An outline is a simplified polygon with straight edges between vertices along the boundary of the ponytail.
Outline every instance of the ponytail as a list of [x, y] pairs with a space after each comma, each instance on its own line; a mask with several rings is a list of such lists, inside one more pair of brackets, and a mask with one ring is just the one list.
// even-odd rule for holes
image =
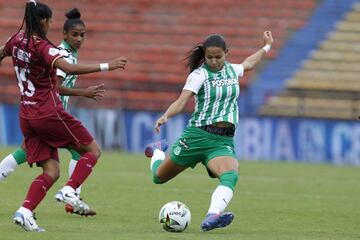
[[193, 71], [196, 69], [202, 65], [200, 64], [203, 64], [205, 60], [205, 51], [203, 45], [197, 45], [189, 52], [187, 57], [186, 58], [188, 61], [186, 65], [187, 69], [188, 67], [191, 73]]
[[52, 10], [45, 4], [38, 2], [34, 0], [28, 0], [25, 8], [25, 12], [23, 21], [18, 33], [23, 27], [25, 23], [25, 33], [24, 38], [28, 39], [27, 43], [26, 44], [26, 49], [28, 49], [28, 46], [33, 33], [38, 33], [39, 37], [47, 41], [54, 46], [47, 38], [45, 33], [41, 25], [41, 21], [44, 19], [48, 20], [52, 18]]

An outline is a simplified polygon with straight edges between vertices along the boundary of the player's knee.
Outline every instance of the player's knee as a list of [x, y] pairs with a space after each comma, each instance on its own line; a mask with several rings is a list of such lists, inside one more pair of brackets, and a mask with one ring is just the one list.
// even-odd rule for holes
[[43, 162], [42, 163], [43, 173], [44, 173], [51, 177], [54, 182], [58, 180], [60, 176], [60, 169], [59, 162], [53, 159], [50, 159]]
[[99, 147], [98, 151], [95, 152], [97, 153], [93, 154], [96, 156], [97, 160], [99, 159], [102, 153], [101, 149]]
[[102, 152], [101, 151], [100, 147], [94, 147], [96, 148], [92, 148], [88, 153], [90, 153], [96, 161], [100, 158]]
[[234, 190], [235, 187], [238, 180], [238, 172], [233, 170], [223, 173], [220, 177], [220, 185], [226, 186]]
[[98, 146], [93, 150], [93, 153], [97, 160], [99, 159], [102, 153], [102, 151], [100, 147], [101, 146], [96, 145]]
[[60, 169], [58, 169], [55, 171], [54, 172], [52, 177], [54, 182], [56, 182], [60, 177]]
[[163, 181], [155, 174], [153, 174], [153, 182], [156, 184], [162, 184], [166, 182], [167, 181]]
[[155, 177], [153, 177], [153, 183], [158, 184], [162, 184], [165, 182], [162, 182], [159, 178]]
[[85, 150], [85, 152], [91, 153], [93, 157], [97, 160], [100, 158], [102, 151], [101, 153], [101, 149], [100, 146], [96, 143], [95, 139], [93, 142], [86, 146], [85, 147], [86, 152]]
[[153, 173], [153, 182], [156, 184], [162, 184], [166, 183], [169, 179], [167, 179], [163, 177], [159, 176], [159, 174], [154, 172]]
[[54, 176], [53, 177], [53, 181], [56, 182], [60, 177], [60, 173], [59, 173]]

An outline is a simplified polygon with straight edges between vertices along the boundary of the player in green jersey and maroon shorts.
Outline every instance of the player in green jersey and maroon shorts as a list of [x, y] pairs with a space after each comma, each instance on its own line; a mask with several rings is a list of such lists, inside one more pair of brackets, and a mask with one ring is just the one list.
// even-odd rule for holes
[[[71, 64], [77, 64], [78, 50], [81, 46], [85, 37], [85, 24], [81, 19], [81, 15], [78, 9], [73, 9], [65, 14], [67, 18], [64, 24], [63, 30], [64, 38], [60, 45], [59, 44], [60, 53], [67, 62]], [[67, 74], [59, 69], [57, 69], [57, 75], [61, 84], [59, 87], [61, 96], [60, 97], [65, 111], [68, 108], [69, 96], [80, 96], [90, 98], [96, 100], [102, 97], [104, 92], [103, 85], [91, 86], [86, 89], [78, 89], [74, 88], [77, 79], [77, 75]], [[7, 177], [14, 171], [17, 166], [26, 162], [26, 153], [23, 147], [19, 147], [16, 151], [10, 154], [3, 159], [0, 164], [0, 181], [4, 180]], [[71, 176], [77, 163], [81, 156], [78, 152], [72, 149], [68, 149], [71, 154], [71, 159], [69, 165], [69, 176]], [[70, 213], [79, 213], [74, 211], [70, 204], [65, 204], [65, 210]], [[96, 215], [95, 211], [91, 210], [85, 214], [88, 215]], [[76, 191], [79, 195], [81, 190], [81, 186]]]
[[234, 189], [238, 179], [238, 161], [235, 155], [233, 137], [239, 120], [237, 103], [240, 92], [238, 77], [242, 77], [244, 72], [253, 69], [256, 65], [270, 49], [273, 39], [270, 31], [265, 31], [263, 35], [264, 47], [248, 57], [240, 64], [233, 64], [226, 61], [228, 50], [224, 38], [220, 35], [216, 34], [208, 36], [202, 44], [197, 46], [189, 53], [187, 65], [190, 71], [187, 81], [178, 99], [172, 103], [163, 115], [156, 121], [155, 128], [156, 133], [160, 131], [160, 126], [165, 124], [169, 119], [182, 111], [191, 97], [195, 96], [195, 109], [186, 129], [172, 147], [169, 155], [165, 156], [165, 152], [168, 146], [165, 140], [147, 145], [145, 149], [145, 155], [151, 158], [150, 168], [152, 173], [154, 183], [159, 184], [165, 183], [190, 166], [194, 168], [200, 162], [206, 167], [210, 176], [218, 178], [220, 182], [218, 186], [212, 194], [210, 206], [205, 218], [201, 224], [202, 231], [206, 231], [227, 226], [231, 223], [234, 217], [233, 213], [224, 211], [232, 198]]

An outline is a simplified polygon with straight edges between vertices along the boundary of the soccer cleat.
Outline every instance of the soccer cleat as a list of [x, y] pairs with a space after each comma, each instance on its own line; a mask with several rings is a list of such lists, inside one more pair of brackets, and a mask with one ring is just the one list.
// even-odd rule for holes
[[91, 210], [90, 208], [86, 203], [81, 200], [80, 200], [75, 191], [71, 191], [63, 192], [63, 190], [61, 190], [57, 192], [55, 196], [56, 201], [68, 204], [72, 207], [74, 212], [78, 212], [81, 215], [89, 215], [89, 213], [94, 210]]
[[152, 157], [155, 150], [156, 149], [158, 149], [165, 152], [169, 146], [166, 140], [167, 139], [162, 139], [162, 140], [146, 145], [145, 150], [145, 155], [150, 158]]
[[211, 213], [207, 214], [205, 218], [201, 224], [201, 227], [202, 231], [209, 231], [216, 228], [220, 228], [224, 227], [228, 225], [233, 221], [234, 217], [233, 213], [229, 212], [224, 212], [226, 213], [217, 214]]
[[65, 209], [66, 213], [75, 214], [77, 214], [83, 216], [92, 216], [96, 215], [96, 212], [94, 210], [90, 209], [85, 213], [81, 213], [78, 211], [74, 211], [74, 208], [69, 204], [65, 204]]
[[21, 226], [25, 231], [38, 232], [45, 232], [45, 230], [37, 225], [34, 215], [30, 215], [28, 216], [18, 211], [17, 211], [14, 216], [13, 221], [16, 225]]

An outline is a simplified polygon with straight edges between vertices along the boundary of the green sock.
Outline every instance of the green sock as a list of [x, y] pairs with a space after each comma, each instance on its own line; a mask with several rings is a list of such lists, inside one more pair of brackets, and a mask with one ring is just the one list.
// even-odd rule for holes
[[157, 177], [156, 172], [158, 168], [161, 164], [164, 161], [162, 160], [158, 160], [154, 162], [152, 168], [152, 172], [153, 182], [156, 184], [160, 184], [163, 182]]
[[25, 150], [21, 147], [19, 147], [19, 149], [18, 147], [14, 153], [12, 153], [12, 155], [16, 161], [18, 165], [20, 165], [26, 162], [26, 154]]
[[233, 170], [224, 173], [219, 177], [220, 181], [220, 185], [222, 185], [228, 187], [232, 190], [234, 190], [235, 187], [238, 180], [238, 172]]

